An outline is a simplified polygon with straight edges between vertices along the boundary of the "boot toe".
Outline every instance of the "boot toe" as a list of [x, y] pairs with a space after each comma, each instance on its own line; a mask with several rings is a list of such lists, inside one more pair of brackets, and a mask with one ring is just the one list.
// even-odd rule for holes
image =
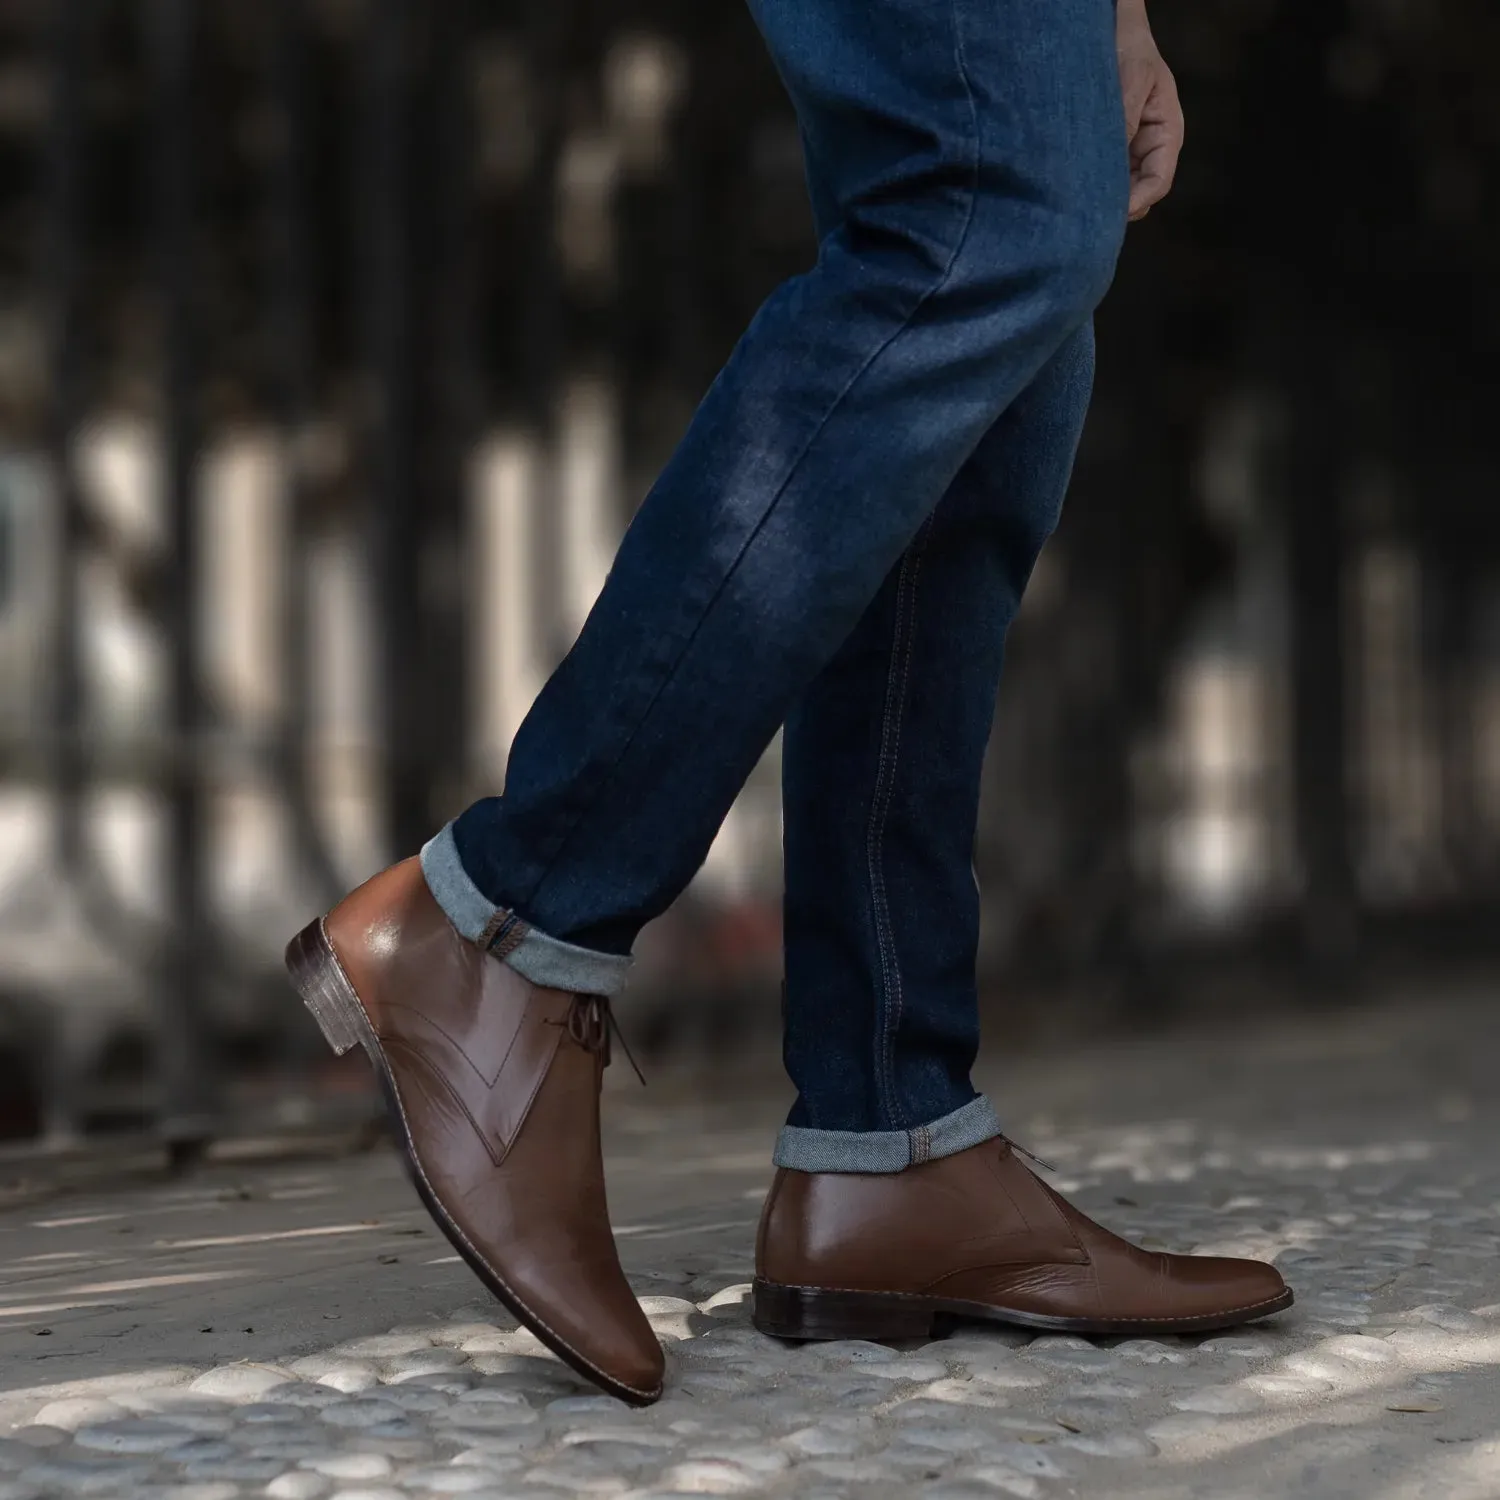
[[1264, 1316], [1291, 1304], [1291, 1293], [1279, 1271], [1271, 1264], [1250, 1259], [1204, 1256], [1167, 1256], [1163, 1274], [1179, 1295], [1173, 1298], [1183, 1319], [1224, 1318], [1230, 1324]]

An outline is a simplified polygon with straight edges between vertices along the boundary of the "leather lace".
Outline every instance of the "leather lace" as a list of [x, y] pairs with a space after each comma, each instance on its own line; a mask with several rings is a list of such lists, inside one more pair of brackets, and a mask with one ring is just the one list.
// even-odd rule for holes
[[586, 1051], [601, 1057], [605, 1068], [612, 1062], [612, 1039], [617, 1038], [626, 1057], [643, 1087], [647, 1083], [613, 1013], [608, 996], [577, 994], [572, 997], [566, 1020], [552, 1023], [565, 1026], [571, 1039]]
[[1054, 1166], [1040, 1158], [1023, 1146], [1008, 1137], [1002, 1137], [1014, 1152], [1050, 1173], [1058, 1171]]

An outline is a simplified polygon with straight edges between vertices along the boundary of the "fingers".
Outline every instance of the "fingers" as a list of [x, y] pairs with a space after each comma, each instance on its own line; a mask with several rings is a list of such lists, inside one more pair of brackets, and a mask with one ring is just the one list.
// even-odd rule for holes
[[1143, 115], [1154, 85], [1153, 71], [1148, 67], [1137, 66], [1122, 69], [1122, 80], [1127, 140], [1133, 140], [1140, 128]]
[[1180, 147], [1175, 140], [1168, 139], [1154, 143], [1143, 139], [1154, 127], [1144, 127], [1137, 137], [1136, 148], [1132, 150], [1132, 176], [1129, 209], [1130, 218], [1134, 219], [1165, 198], [1170, 191], [1175, 177]]
[[1131, 169], [1130, 219], [1135, 222], [1170, 193], [1177, 170], [1185, 133], [1182, 111], [1170, 73], [1163, 69], [1143, 110], [1141, 123], [1130, 143]]

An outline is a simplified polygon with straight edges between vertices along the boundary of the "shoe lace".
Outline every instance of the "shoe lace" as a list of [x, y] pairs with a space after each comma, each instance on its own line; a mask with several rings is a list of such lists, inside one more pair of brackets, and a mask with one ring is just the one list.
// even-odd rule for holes
[[571, 1039], [585, 1050], [602, 1058], [605, 1068], [612, 1062], [612, 1039], [617, 1038], [625, 1055], [642, 1086], [647, 1083], [614, 1014], [607, 996], [575, 994], [571, 1000], [566, 1019], [549, 1023], [565, 1026]]
[[1015, 1153], [1025, 1158], [1039, 1167], [1049, 1172], [1056, 1172], [1057, 1168], [1051, 1164], [1041, 1159], [1025, 1147], [1008, 1137], [1002, 1137]]

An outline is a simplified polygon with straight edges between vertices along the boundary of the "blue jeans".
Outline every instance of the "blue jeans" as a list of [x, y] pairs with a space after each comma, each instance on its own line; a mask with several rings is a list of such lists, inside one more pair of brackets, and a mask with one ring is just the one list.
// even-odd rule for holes
[[664, 911], [700, 867], [732, 799], [784, 723], [787, 1062], [799, 1094], [776, 1160], [809, 1171], [892, 1171], [981, 1142], [1001, 1127], [968, 1078], [979, 1040], [974, 972], [980, 909], [971, 861], [981, 772], [1007, 632], [1034, 561], [1058, 517], [1091, 388], [1093, 311], [1109, 285], [1125, 227], [1128, 173], [1110, 0], [750, 0], [801, 121], [820, 242], [816, 266], [775, 291], [754, 319], [635, 518], [578, 641], [541, 692], [512, 745], [503, 795], [477, 802], [423, 850], [428, 882], [454, 924], [538, 983], [609, 994], [620, 987], [639, 928]]

